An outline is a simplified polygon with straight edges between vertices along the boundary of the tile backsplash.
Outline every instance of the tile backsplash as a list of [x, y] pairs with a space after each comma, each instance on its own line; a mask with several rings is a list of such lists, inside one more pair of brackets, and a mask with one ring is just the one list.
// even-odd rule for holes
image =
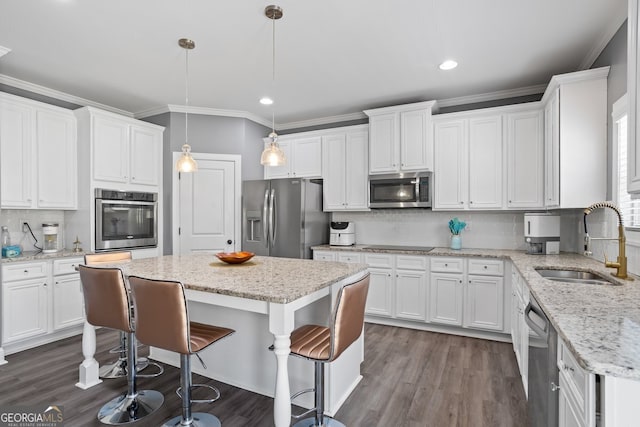
[[42, 223], [59, 223], [59, 241], [64, 242], [64, 211], [46, 210], [23, 210], [5, 209], [0, 211], [0, 225], [6, 225], [9, 231], [12, 244], [17, 244], [21, 245], [24, 251], [35, 251], [34, 240], [29, 232], [25, 233], [22, 232], [21, 222], [24, 221], [28, 223], [38, 242], [37, 245], [41, 248], [43, 242]]
[[[332, 221], [350, 221], [356, 224], [356, 243], [361, 244], [417, 245], [426, 246], [447, 247], [450, 243], [450, 234], [447, 223], [454, 216], [468, 223], [467, 229], [461, 233], [463, 248], [511, 249], [525, 250], [524, 231], [524, 212], [487, 212], [471, 211], [449, 212], [435, 212], [431, 210], [415, 209], [381, 209], [368, 212], [333, 212]], [[561, 251], [577, 252], [579, 243], [579, 218], [578, 211], [569, 210], [561, 212]]]

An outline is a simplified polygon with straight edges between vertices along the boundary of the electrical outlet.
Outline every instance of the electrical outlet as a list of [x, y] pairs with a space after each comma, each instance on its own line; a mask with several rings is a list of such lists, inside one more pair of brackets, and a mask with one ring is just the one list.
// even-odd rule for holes
[[27, 224], [29, 223], [25, 220], [20, 220], [21, 229], [23, 233], [27, 233], [29, 230]]

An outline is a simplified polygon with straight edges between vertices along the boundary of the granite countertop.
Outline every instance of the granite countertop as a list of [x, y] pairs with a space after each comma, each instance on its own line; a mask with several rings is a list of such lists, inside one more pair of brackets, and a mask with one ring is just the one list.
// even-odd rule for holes
[[75, 257], [83, 257], [87, 252], [74, 252], [70, 250], [63, 250], [58, 252], [45, 254], [41, 252], [31, 251], [22, 252], [20, 256], [9, 258], [1, 258], [0, 264], [1, 263], [26, 262], [30, 261], [51, 260], [60, 258]]
[[339, 262], [319, 262], [308, 260], [257, 256], [242, 264], [226, 264], [210, 254], [193, 254], [181, 256], [167, 256], [134, 260], [105, 266], [116, 266], [122, 269], [125, 276], [136, 275], [152, 279], [181, 281], [187, 289], [209, 292], [276, 303], [288, 303], [319, 290], [348, 277], [367, 270], [367, 264], [351, 264]]
[[[311, 248], [315, 250], [352, 251], [438, 256], [498, 258], [510, 260], [526, 281], [531, 292], [579, 363], [586, 371], [598, 374], [640, 380], [640, 279], [636, 277], [634, 281], [624, 281], [609, 275], [614, 270], [605, 268], [603, 263], [578, 254], [564, 253], [557, 255], [528, 255], [522, 251], [473, 249], [453, 250], [446, 248], [435, 248], [430, 251], [411, 251], [368, 249], [366, 245], [343, 247], [323, 245]], [[547, 267], [553, 269], [574, 269], [600, 273], [619, 285], [600, 285], [557, 282], [543, 278], [535, 271], [535, 267]]]

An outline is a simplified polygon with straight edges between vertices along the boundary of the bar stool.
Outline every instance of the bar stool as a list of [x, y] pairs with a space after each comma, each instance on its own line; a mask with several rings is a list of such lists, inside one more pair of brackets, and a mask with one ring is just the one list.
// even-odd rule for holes
[[[176, 392], [182, 399], [182, 415], [175, 417], [164, 423], [162, 427], [185, 426], [202, 427], [221, 427], [220, 420], [212, 414], [191, 412], [191, 403], [211, 403], [219, 399], [220, 393], [215, 387], [192, 383], [190, 356], [194, 353], [206, 367], [197, 353], [217, 341], [230, 335], [236, 331], [231, 329], [198, 323], [189, 321], [188, 310], [183, 283], [172, 281], [151, 280], [130, 275], [129, 282], [133, 294], [136, 315], [137, 337], [146, 345], [180, 353], [180, 387]], [[191, 388], [198, 386], [204, 386], [214, 391], [216, 397], [206, 400], [191, 400]]]
[[[136, 359], [136, 344], [135, 331], [132, 320], [131, 302], [121, 269], [114, 268], [104, 268], [79, 265], [79, 271], [84, 294], [86, 318], [90, 324], [122, 331], [127, 334], [127, 366], [133, 366]], [[136, 381], [137, 373], [136, 369], [125, 369], [127, 373], [128, 387], [127, 392], [111, 400], [100, 408], [98, 415], [98, 420], [105, 424], [123, 424], [136, 421], [152, 413], [162, 405], [164, 398], [160, 392], [153, 390], [146, 390], [138, 391]]]
[[[126, 377], [127, 340], [125, 332], [120, 331], [120, 345], [109, 350], [109, 353], [115, 353], [120, 354], [117, 361], [101, 366], [99, 372], [99, 378], [108, 379]], [[119, 251], [117, 252], [112, 252], [89, 254], [84, 255], [84, 265], [96, 266], [123, 261], [131, 260], [132, 256], [130, 251]], [[149, 364], [147, 358], [137, 358], [136, 368], [138, 372], [146, 368]]]
[[364, 312], [369, 286], [369, 274], [356, 282], [344, 286], [340, 291], [329, 327], [314, 325], [304, 325], [294, 330], [291, 335], [291, 355], [301, 357], [315, 362], [315, 380], [314, 389], [303, 390], [292, 395], [291, 400], [307, 392], [314, 392], [315, 407], [299, 415], [294, 415], [293, 419], [297, 420], [313, 413], [313, 417], [306, 418], [297, 422], [293, 427], [310, 427], [314, 426], [335, 427], [346, 427], [342, 423], [324, 414], [324, 386], [325, 364], [336, 360], [362, 333], [364, 321]]

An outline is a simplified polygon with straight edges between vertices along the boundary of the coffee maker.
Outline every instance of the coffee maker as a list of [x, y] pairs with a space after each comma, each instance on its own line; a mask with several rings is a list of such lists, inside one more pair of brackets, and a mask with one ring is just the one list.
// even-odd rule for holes
[[560, 217], [558, 214], [546, 213], [524, 213], [524, 235], [527, 246], [527, 254], [534, 254], [545, 255], [552, 254], [558, 254], [560, 245]]

